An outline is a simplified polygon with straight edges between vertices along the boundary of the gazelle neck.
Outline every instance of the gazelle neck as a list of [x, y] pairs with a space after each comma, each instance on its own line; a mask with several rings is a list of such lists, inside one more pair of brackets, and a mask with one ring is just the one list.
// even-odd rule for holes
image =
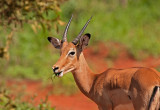
[[93, 82], [95, 78], [95, 74], [92, 72], [87, 63], [84, 57], [83, 53], [81, 53], [79, 57], [78, 63], [77, 64], [77, 68], [73, 71], [72, 71], [74, 78], [76, 82], [76, 83], [81, 91], [83, 93], [88, 97], [89, 97], [89, 93], [92, 87]]

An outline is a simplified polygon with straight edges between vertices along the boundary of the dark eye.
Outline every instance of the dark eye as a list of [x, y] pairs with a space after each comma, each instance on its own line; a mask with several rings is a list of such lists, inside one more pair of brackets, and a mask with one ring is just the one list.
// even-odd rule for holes
[[70, 52], [69, 55], [73, 56], [74, 54], [75, 56], [75, 52]]

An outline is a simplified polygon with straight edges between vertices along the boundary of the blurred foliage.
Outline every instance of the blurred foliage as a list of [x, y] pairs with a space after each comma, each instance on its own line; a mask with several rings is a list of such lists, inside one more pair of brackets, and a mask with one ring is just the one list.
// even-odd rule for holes
[[[47, 40], [47, 36], [53, 35], [55, 37], [61, 39], [61, 37], [65, 27], [63, 21], [67, 22], [73, 13], [74, 16], [68, 33], [68, 38], [69, 42], [70, 40], [77, 36], [83, 26], [90, 16], [93, 15], [93, 17], [85, 32], [89, 32], [92, 36], [90, 42], [91, 46], [96, 44], [96, 42], [102, 41], [106, 44], [110, 42], [117, 42], [125, 47], [132, 56], [136, 59], [142, 59], [151, 55], [155, 57], [159, 57], [160, 53], [160, 21], [160, 12], [159, 14], [160, 6], [160, 0], [156, 1], [146, 0], [70, 0], [63, 2], [65, 0], [53, 0], [58, 8], [56, 9], [44, 8], [47, 7], [43, 3], [47, 2], [48, 6], [51, 6], [50, 3], [51, 0], [40, 0], [36, 2], [36, 0], [18, 0], [13, 2], [19, 3], [23, 1], [27, 1], [32, 4], [21, 3], [26, 6], [20, 8], [13, 5], [12, 12], [14, 12], [13, 14], [3, 15], [8, 13], [3, 13], [1, 12], [4, 11], [7, 6], [3, 7], [4, 0], [1, 0], [0, 2], [2, 9], [0, 9], [0, 13], [2, 14], [3, 18], [2, 17], [3, 22], [0, 27], [1, 36], [0, 39], [0, 47], [2, 47], [6, 46], [6, 39], [9, 34], [14, 31], [14, 36], [10, 45], [11, 48], [9, 49], [10, 55], [10, 59], [7, 63], [4, 59], [0, 59], [0, 72], [1, 76], [6, 76], [12, 78], [22, 78], [37, 79], [41, 79], [47, 82], [51, 81], [52, 71], [51, 67], [58, 60], [59, 56], [59, 50], [54, 49], [51, 44]], [[75, 88], [75, 83], [70, 72], [62, 78], [53, 78], [53, 83], [56, 88], [54, 88], [55, 92], [60, 93], [64, 92], [69, 91], [73, 92]], [[117, 46], [114, 50], [111, 45], [110, 57], [113, 59], [119, 54], [118, 48]], [[109, 65], [112, 66], [113, 65], [111, 60], [108, 60]], [[24, 8], [27, 6], [32, 11], [28, 11]], [[48, 12], [41, 13], [42, 10], [46, 10], [49, 9]], [[16, 31], [13, 30], [17, 25]], [[11, 28], [5, 28], [6, 25]], [[21, 12], [17, 12], [18, 8]], [[11, 18], [12, 22], [8, 22]], [[22, 29], [20, 24], [24, 27]], [[10, 10], [7, 7], [6, 10]], [[8, 16], [9, 19], [5, 18]], [[11, 0], [11, 4], [13, 1]]]
[[[58, 26], [62, 26], [65, 24], [60, 18], [61, 11], [60, 6], [65, 0], [15, 0], [17, 1], [9, 0], [2, 0], [0, 3], [1, 8], [0, 9], [0, 15], [1, 19], [0, 24], [0, 28], [1, 36], [5, 36], [0, 38], [0, 57], [1, 57], [6, 59], [10, 61], [6, 62], [4, 59], [0, 59], [0, 73], [2, 76], [6, 76], [12, 78], [22, 78], [39, 79], [50, 81], [51, 75], [52, 77], [52, 72], [51, 67], [58, 57], [58, 52], [55, 50], [51, 51], [53, 50], [47, 45], [49, 44], [45, 36], [47, 36], [51, 33], [57, 34], [58, 30]], [[66, 79], [62, 79], [60, 80], [53, 80], [53, 83], [57, 83], [64, 82], [61, 86], [62, 87], [66, 86], [66, 84], [68, 84]], [[75, 92], [74, 91], [73, 87], [76, 85], [72, 84], [68, 86], [68, 89], [73, 90], [71, 93]], [[9, 51], [9, 46], [11, 42], [11, 48]], [[10, 60], [9, 59], [9, 55], [8, 50], [10, 53]], [[64, 91], [63, 87], [60, 91]], [[14, 32], [14, 37], [12, 38], [13, 34]], [[53, 54], [51, 53], [57, 53], [55, 54], [51, 55]], [[73, 78], [71, 78], [72, 80], [73, 82]]]
[[[14, 27], [18, 27], [18, 30], [22, 27], [24, 23], [29, 23], [34, 31], [36, 32], [38, 27], [39, 28], [42, 27], [44, 31], [46, 26], [47, 29], [51, 29], [53, 26], [57, 32], [58, 30], [58, 25], [64, 25], [64, 22], [60, 20], [60, 13], [61, 11], [60, 6], [60, 4], [66, 0], [15, 0], [17, 1], [11, 0], [1, 0], [0, 3], [0, 18], [1, 18], [0, 22], [0, 26], [2, 26], [2, 32], [4, 28], [5, 29], [9, 29], [12, 31], [6, 33], [12, 33], [16, 31], [16, 28]], [[11, 38], [9, 39], [7, 38], [6, 42], [6, 46], [0, 47], [0, 57], [3, 57], [7, 59], [7, 60], [9, 59], [9, 55], [8, 51], [9, 45], [7, 42], [11, 42]]]
[[[54, 21], [60, 20], [59, 17], [59, 12], [61, 11], [60, 6], [61, 3], [65, 1], [66, 0], [15, 0], [17, 1], [9, 0], [1, 0], [0, 3], [0, 16], [1, 18], [0, 25], [5, 26], [7, 26], [13, 24], [16, 26], [21, 24], [21, 25], [25, 22], [41, 24], [45, 25], [44, 24], [48, 26], [48, 28], [52, 27], [51, 24], [51, 22], [56, 22]], [[51, 10], [54, 12], [52, 13], [56, 13], [57, 17], [48, 19], [47, 16], [49, 16], [49, 12], [47, 12]]]
[[5, 58], [7, 60], [9, 60], [9, 52], [8, 54], [9, 45], [10, 45], [13, 34], [13, 30], [10, 34], [9, 33], [7, 37], [6, 46], [4, 48], [0, 47], [0, 57]]
[[86, 30], [86, 32], [90, 32], [92, 36], [90, 41], [92, 45], [99, 41], [103, 41], [104, 43], [111, 42], [117, 42], [125, 46], [128, 50], [128, 51], [134, 58], [139, 59], [143, 59], [143, 58], [151, 55], [157, 58], [160, 54], [160, 42], [159, 44], [160, 38], [160, 26], [159, 28], [160, 22], [159, 23], [160, 17], [160, 12], [159, 14], [160, 6], [160, 0], [156, 1], [156, 2], [149, 0], [129, 0], [126, 2], [126, 6], [124, 7], [120, 4], [120, 0], [86, 0], [80, 1], [82, 0], [73, 1], [75, 0], [71, 0], [63, 4], [61, 9], [66, 11], [62, 11], [62, 15], [65, 19], [66, 16], [68, 19], [72, 12], [73, 14], [74, 12], [74, 18], [71, 25], [70, 29], [70, 33], [72, 33], [72, 39], [77, 35], [87, 20], [92, 15], [94, 16], [93, 17], [91, 21]]
[[56, 90], [53, 91], [54, 94], [59, 94], [70, 95], [76, 93], [78, 89], [75, 82], [73, 77], [71, 73], [67, 73], [63, 78], [58, 78], [54, 76], [52, 78], [53, 86]]
[[14, 99], [14, 101], [6, 90], [2, 90], [4, 91], [0, 91], [0, 110], [55, 110], [54, 108], [50, 106], [47, 102], [48, 99], [46, 98], [47, 99], [41, 102], [43, 103], [36, 105], [38, 106], [33, 105], [33, 103], [32, 103], [21, 101], [21, 99]]

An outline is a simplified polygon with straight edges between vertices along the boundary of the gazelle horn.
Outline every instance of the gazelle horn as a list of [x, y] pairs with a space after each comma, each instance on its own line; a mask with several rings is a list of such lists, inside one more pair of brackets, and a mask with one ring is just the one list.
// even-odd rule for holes
[[72, 15], [66, 27], [63, 35], [62, 42], [68, 41], [67, 40], [67, 33], [72, 19], [73, 15]]
[[80, 39], [84, 31], [92, 18], [92, 15], [90, 18], [86, 23], [82, 29], [79, 34], [72, 42], [75, 46], [76, 45]]

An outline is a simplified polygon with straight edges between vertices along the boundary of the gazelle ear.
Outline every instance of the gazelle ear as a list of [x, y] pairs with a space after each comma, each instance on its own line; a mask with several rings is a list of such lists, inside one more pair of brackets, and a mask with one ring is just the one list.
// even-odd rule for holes
[[91, 36], [91, 34], [87, 33], [80, 38], [79, 46], [82, 51], [87, 47]]
[[52, 37], [48, 37], [48, 41], [51, 42], [51, 43], [55, 48], [60, 49], [61, 45], [61, 41], [57, 38]]

